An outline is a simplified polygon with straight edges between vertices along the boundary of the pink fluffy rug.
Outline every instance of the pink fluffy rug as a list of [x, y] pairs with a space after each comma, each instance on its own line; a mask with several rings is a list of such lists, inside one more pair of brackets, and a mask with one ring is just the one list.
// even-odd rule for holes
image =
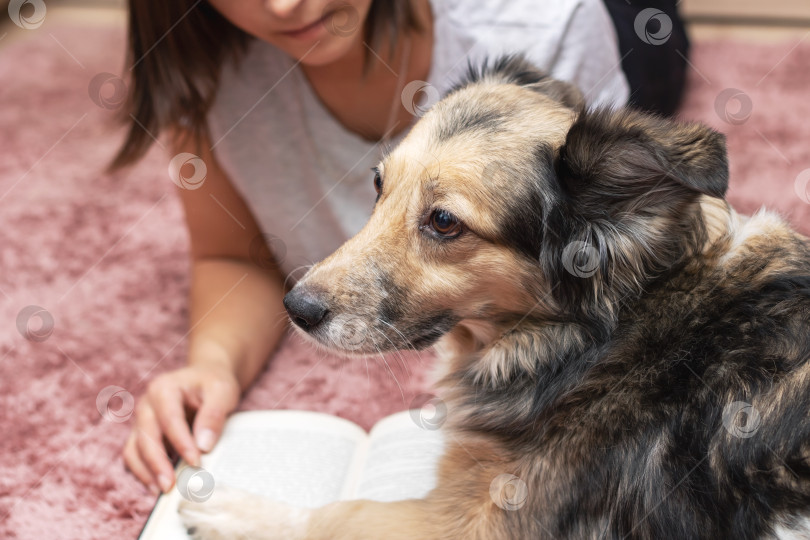
[[[167, 174], [166, 158], [157, 148], [133, 170], [110, 176], [100, 172], [122, 135], [109, 122], [111, 114], [88, 99], [88, 83], [98, 72], [120, 72], [123, 42], [121, 29], [55, 26], [47, 22], [24, 39], [0, 49], [0, 148], [0, 264], [0, 389], [0, 538], [134, 538], [155, 501], [124, 469], [119, 452], [130, 424], [103, 419], [96, 406], [100, 392], [111, 385], [124, 389], [112, 403], [126, 419], [127, 392], [137, 397], [150, 377], [183, 364], [187, 323], [187, 243], [180, 209]], [[810, 104], [806, 99], [810, 78], [810, 44], [786, 43], [764, 46], [720, 42], [696, 44], [690, 92], [682, 116], [703, 120], [728, 133], [732, 167], [731, 200], [746, 213], [764, 204], [782, 211], [799, 228], [810, 233], [810, 206], [794, 190], [799, 172], [809, 168]], [[426, 389], [430, 357], [408, 359], [407, 368], [392, 359], [393, 373], [379, 363], [348, 362], [325, 356], [291, 338], [284, 343], [265, 374], [245, 398], [243, 408], [299, 408], [330, 412], [368, 426], [384, 415], [406, 408], [416, 394]], [[18, 317], [43, 307], [47, 327], [18, 328]], [[741, 90], [744, 103], [733, 100], [726, 109], [716, 99], [726, 87]]]

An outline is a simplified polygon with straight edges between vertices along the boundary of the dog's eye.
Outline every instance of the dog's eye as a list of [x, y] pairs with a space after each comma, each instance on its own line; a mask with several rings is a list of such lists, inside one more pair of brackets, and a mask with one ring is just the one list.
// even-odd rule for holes
[[381, 193], [382, 189], [382, 180], [379, 172], [380, 171], [375, 168], [373, 170], [375, 174], [373, 182], [376, 192], [378, 196], [378, 198]]
[[453, 238], [459, 235], [462, 231], [462, 227], [460, 221], [450, 213], [441, 209], [437, 209], [432, 212], [429, 219], [429, 224], [432, 230], [444, 237], [449, 238]]

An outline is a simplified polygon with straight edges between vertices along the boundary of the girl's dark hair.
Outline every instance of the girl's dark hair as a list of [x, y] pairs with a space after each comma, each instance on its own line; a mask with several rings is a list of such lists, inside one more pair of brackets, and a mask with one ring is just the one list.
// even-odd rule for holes
[[[121, 112], [121, 121], [129, 126], [126, 138], [109, 166], [113, 170], [134, 163], [144, 155], [156, 137], [166, 129], [180, 128], [198, 141], [207, 131], [206, 116], [215, 98], [222, 64], [226, 61], [238, 62], [253, 38], [229, 22], [205, 1], [197, 0], [193, 3], [161, 0], [129, 0], [128, 46], [126, 64], [130, 70], [128, 95]], [[364, 40], [373, 48], [387, 45], [391, 51], [401, 33], [423, 28], [416, 14], [412, 0], [373, 0], [364, 29]], [[384, 36], [390, 37], [388, 43], [382, 43]], [[372, 61], [367, 51], [366, 62]], [[339, 8], [342, 2], [338, 1], [335, 7]]]

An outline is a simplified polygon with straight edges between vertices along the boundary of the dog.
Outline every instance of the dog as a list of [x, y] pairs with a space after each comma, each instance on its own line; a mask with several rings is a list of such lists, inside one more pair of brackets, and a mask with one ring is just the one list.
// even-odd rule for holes
[[[447, 443], [435, 488], [424, 499], [393, 502], [342, 501], [314, 510], [297, 509], [226, 490], [204, 503], [183, 502], [180, 512], [196, 538], [389, 539], [699, 539], [807, 538], [810, 509], [810, 251], [807, 240], [766, 210], [744, 218], [727, 205], [728, 167], [724, 136], [701, 124], [680, 123], [631, 110], [587, 109], [577, 88], [547, 76], [519, 56], [507, 56], [475, 69], [422, 117], [400, 145], [382, 160], [373, 179], [378, 196], [368, 225], [325, 260], [314, 266], [283, 300], [297, 331], [323, 346], [357, 355], [438, 345], [443, 376], [437, 386], [447, 409]], [[345, 331], [357, 319], [369, 339], [347, 349]]]

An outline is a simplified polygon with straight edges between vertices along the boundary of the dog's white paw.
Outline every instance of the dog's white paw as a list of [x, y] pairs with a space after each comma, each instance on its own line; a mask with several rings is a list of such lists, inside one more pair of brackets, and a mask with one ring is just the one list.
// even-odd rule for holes
[[243, 491], [217, 485], [211, 498], [203, 502], [181, 501], [178, 511], [191, 537], [195, 540], [274, 540], [278, 539], [293, 540], [304, 537], [309, 510], [294, 507], [265, 499]]

